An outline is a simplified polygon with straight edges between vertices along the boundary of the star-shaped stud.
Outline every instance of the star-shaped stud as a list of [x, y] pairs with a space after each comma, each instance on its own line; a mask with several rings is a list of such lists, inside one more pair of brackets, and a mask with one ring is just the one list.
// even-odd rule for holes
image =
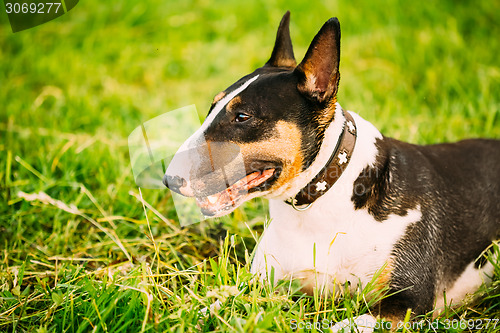
[[353, 121], [347, 121], [347, 123], [346, 123], [348, 127], [350, 132], [354, 133], [355, 129], [355, 127], [353, 123], [351, 122]]
[[325, 181], [321, 181], [323, 182], [319, 182], [315, 184], [316, 186], [316, 191], [325, 191], [326, 189], [327, 182]]
[[345, 163], [347, 163], [347, 152], [344, 151], [338, 155], [339, 160], [339, 164], [341, 164], [341, 165]]

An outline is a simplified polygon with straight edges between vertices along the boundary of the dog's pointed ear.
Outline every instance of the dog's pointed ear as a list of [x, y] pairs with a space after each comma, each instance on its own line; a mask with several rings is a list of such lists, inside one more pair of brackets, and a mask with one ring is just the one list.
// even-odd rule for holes
[[304, 58], [294, 71], [299, 76], [298, 90], [311, 99], [321, 103], [329, 101], [336, 97], [340, 76], [339, 70], [340, 52], [340, 25], [337, 18], [330, 18], [323, 26], [314, 38]]
[[266, 64], [267, 65], [275, 67], [296, 67], [296, 61], [294, 56], [292, 43], [291, 41], [289, 27], [290, 17], [290, 13], [288, 10], [284, 15], [280, 23], [278, 30], [274, 47], [272, 53], [271, 57]]

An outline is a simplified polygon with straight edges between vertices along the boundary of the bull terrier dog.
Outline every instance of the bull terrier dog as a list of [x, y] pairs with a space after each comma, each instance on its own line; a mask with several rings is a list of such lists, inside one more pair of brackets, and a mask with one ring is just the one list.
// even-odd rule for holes
[[215, 97], [204, 123], [181, 147], [169, 164], [163, 181], [172, 191], [195, 198], [204, 215], [213, 217], [224, 216], [249, 199], [261, 196], [269, 200], [270, 222], [259, 242], [252, 264], [252, 271], [262, 279], [299, 279], [305, 292], [312, 293], [315, 287], [332, 291], [338, 284], [356, 289], [372, 281], [392, 295], [380, 301], [377, 315], [392, 321], [402, 319], [410, 308], [413, 315], [423, 315], [446, 302], [460, 302], [493, 274], [493, 265], [484, 258], [484, 252], [500, 234], [500, 140], [477, 139], [424, 146], [406, 143], [384, 136], [370, 123], [355, 113], [343, 109], [337, 100], [340, 75], [340, 25], [337, 18], [330, 18], [314, 37], [302, 61], [297, 66], [289, 31], [290, 15], [288, 11], [281, 21], [271, 56], [265, 65], [240, 79]]

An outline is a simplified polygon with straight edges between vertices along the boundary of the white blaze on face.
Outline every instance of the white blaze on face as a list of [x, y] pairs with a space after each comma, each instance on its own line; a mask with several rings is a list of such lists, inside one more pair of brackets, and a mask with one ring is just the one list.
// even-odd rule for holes
[[199, 129], [185, 141], [175, 154], [166, 171], [166, 175], [180, 177], [186, 180], [187, 186], [183, 187], [182, 193], [187, 196], [193, 196], [190, 179], [191, 172], [192, 168], [198, 166], [204, 162], [202, 157], [197, 154], [196, 148], [204, 144], [205, 140], [204, 133], [214, 120], [231, 100], [243, 91], [253, 82], [259, 77], [259, 75], [255, 75], [239, 87], [218, 101]]
[[208, 115], [200, 129], [206, 129], [213, 121], [216, 117], [224, 108], [230, 101], [243, 91], [253, 82], [260, 76], [258, 75], [251, 78], [238, 88], [233, 91], [227, 95], [217, 102], [211, 113]]

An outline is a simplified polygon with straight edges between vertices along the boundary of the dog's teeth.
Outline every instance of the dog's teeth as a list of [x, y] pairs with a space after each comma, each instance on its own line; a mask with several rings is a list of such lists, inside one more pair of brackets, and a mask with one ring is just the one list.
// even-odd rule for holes
[[208, 200], [210, 204], [215, 204], [217, 201], [217, 197], [215, 196], [208, 196], [207, 199]]

